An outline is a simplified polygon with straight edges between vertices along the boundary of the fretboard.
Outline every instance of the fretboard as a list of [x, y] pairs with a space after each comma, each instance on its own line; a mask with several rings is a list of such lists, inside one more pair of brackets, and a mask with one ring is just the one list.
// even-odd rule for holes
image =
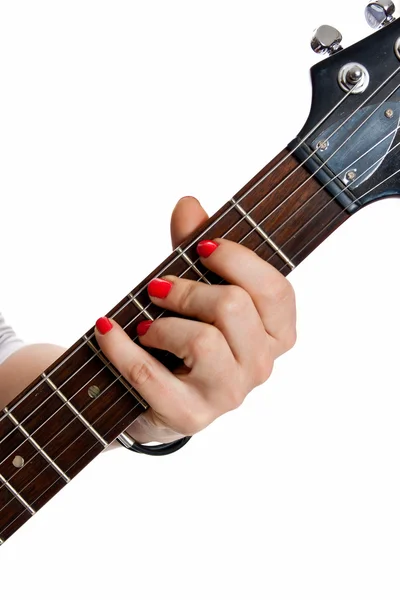
[[[69, 349], [0, 413], [0, 545], [7, 539], [133, 422], [146, 409], [147, 404], [100, 352], [92, 327]], [[286, 150], [259, 173], [212, 217], [198, 229], [141, 283], [129, 293], [106, 315], [115, 319], [135, 341], [138, 322], [171, 314], [150, 303], [146, 288], [150, 279], [168, 274], [213, 284], [225, 283], [215, 274], [206, 270], [198, 259], [196, 247], [198, 240], [223, 237], [246, 246], [286, 275], [350, 216]], [[178, 365], [178, 359], [173, 355], [155, 350], [149, 351], [171, 370]]]

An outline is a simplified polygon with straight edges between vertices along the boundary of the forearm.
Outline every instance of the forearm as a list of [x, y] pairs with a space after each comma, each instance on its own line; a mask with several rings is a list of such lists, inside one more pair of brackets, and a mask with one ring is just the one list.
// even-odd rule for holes
[[49, 344], [36, 344], [26, 346], [15, 352], [4, 361], [0, 366], [0, 410], [8, 404], [35, 379], [53, 363], [57, 359], [64, 353], [65, 349], [61, 347]]

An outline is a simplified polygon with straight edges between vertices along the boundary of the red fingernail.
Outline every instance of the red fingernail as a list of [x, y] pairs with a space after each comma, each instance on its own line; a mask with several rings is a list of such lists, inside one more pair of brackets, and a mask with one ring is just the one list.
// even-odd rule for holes
[[106, 317], [100, 317], [96, 322], [96, 327], [100, 334], [104, 335], [110, 331], [113, 327], [113, 325], [111, 321]]
[[137, 325], [137, 334], [140, 338], [140, 336], [144, 336], [146, 334], [153, 322], [154, 321], [149, 320], [143, 321]]
[[197, 252], [201, 258], [208, 258], [216, 249], [216, 248], [220, 245], [215, 242], [210, 240], [204, 240], [200, 242], [199, 242], [197, 246]]
[[148, 285], [148, 291], [149, 295], [161, 299], [165, 299], [168, 295], [172, 287], [172, 283], [166, 280], [156, 278], [151, 281]]

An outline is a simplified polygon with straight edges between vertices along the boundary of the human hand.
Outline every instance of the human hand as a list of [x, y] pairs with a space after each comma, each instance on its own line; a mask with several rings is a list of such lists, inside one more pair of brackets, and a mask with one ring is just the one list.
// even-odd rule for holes
[[[142, 443], [150, 441], [167, 442], [199, 432], [223, 414], [240, 406], [249, 392], [266, 381], [270, 377], [275, 359], [293, 346], [296, 338], [296, 316], [294, 291], [288, 280], [269, 264], [245, 247], [225, 239], [216, 239], [215, 251], [207, 258], [201, 258], [202, 263], [210, 270], [218, 274], [232, 285], [217, 286], [170, 276], [149, 283], [151, 294], [162, 291], [163, 299], [150, 295], [151, 301], [156, 305], [200, 321], [170, 317], [155, 319], [144, 334], [145, 325], [138, 331], [142, 345], [169, 351], [183, 359], [184, 364], [172, 373], [139, 345], [135, 344], [115, 321], [102, 319], [97, 322], [95, 332], [98, 343], [103, 352], [130, 384], [137, 390], [150, 406], [127, 431], [135, 440]], [[174, 209], [171, 220], [171, 235], [173, 247], [177, 247], [195, 228], [208, 219], [208, 215], [195, 198], [187, 197], [180, 200]], [[102, 325], [109, 329], [104, 335], [98, 329]]]

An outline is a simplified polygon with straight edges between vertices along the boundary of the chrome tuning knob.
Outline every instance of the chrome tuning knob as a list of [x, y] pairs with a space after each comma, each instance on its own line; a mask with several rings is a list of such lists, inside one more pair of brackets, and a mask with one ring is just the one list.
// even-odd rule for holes
[[326, 54], [331, 55], [343, 49], [340, 44], [342, 40], [342, 36], [340, 32], [333, 27], [326, 25], [322, 25], [315, 31], [312, 38], [311, 45], [313, 51], [319, 54]]
[[375, 29], [379, 29], [391, 23], [395, 20], [394, 14], [395, 10], [395, 4], [390, 0], [377, 0], [369, 3], [365, 10], [365, 15], [367, 22], [369, 26]]

